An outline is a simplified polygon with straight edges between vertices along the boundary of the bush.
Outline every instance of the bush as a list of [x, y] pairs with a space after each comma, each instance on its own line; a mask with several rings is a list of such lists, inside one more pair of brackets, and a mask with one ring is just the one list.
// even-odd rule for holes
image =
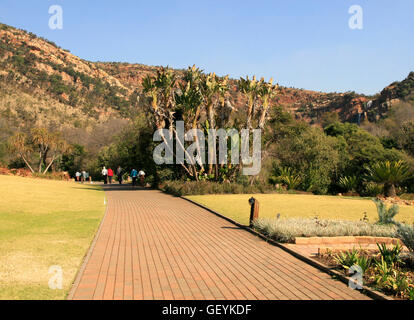
[[347, 192], [355, 192], [358, 186], [359, 182], [359, 180], [357, 176], [350, 176], [348, 177], [341, 177], [339, 181], [339, 186], [345, 190]]
[[403, 224], [399, 224], [398, 229], [398, 234], [399, 238], [403, 241], [404, 245], [413, 253], [414, 253], [414, 228], [410, 226]]
[[276, 184], [281, 183], [286, 186], [288, 190], [292, 190], [297, 189], [300, 185], [302, 181], [302, 179], [298, 173], [294, 170], [288, 167], [284, 167], [279, 170], [279, 174], [270, 178], [271, 183]]
[[249, 185], [245, 186], [241, 184], [235, 183], [223, 183], [203, 181], [195, 182], [197, 181], [189, 181], [185, 182], [181, 181], [166, 181], [161, 183], [159, 187], [162, 191], [175, 196], [202, 195], [209, 194], [247, 194], [268, 193], [276, 191], [272, 186], [259, 185]]
[[372, 224], [362, 221], [349, 221], [329, 220], [307, 219], [259, 219], [254, 222], [254, 228], [277, 241], [285, 243], [293, 243], [296, 237], [324, 237], [347, 236], [364, 236], [387, 237], [396, 237], [396, 226], [390, 225], [382, 225]]
[[399, 206], [394, 204], [389, 208], [387, 208], [386, 204], [382, 201], [378, 199], [376, 199], [372, 201], [374, 201], [377, 207], [378, 217], [379, 218], [378, 223], [381, 224], [393, 224], [395, 223], [394, 219], [395, 217], [399, 212]]
[[402, 250], [402, 246], [398, 243], [397, 245], [390, 249], [388, 248], [386, 244], [377, 244], [381, 257], [381, 259], [385, 261], [389, 266], [398, 266], [402, 263], [401, 256]]
[[361, 193], [362, 196], [371, 197], [376, 197], [379, 195], [383, 194], [383, 186], [373, 182], [368, 182], [370, 183], [365, 184], [364, 190]]
[[356, 265], [360, 256], [360, 255], [359, 251], [354, 248], [352, 251], [348, 251], [342, 252], [337, 254], [333, 257], [336, 263], [345, 269], [349, 269], [355, 265]]

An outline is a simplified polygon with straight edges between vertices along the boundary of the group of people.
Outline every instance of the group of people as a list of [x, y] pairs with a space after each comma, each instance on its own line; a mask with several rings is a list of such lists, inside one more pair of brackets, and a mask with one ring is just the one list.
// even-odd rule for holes
[[75, 174], [75, 180], [78, 182], [85, 183], [83, 182], [88, 182], [92, 183], [92, 180], [89, 174], [89, 173], [84, 170], [82, 172], [78, 171]]
[[104, 184], [112, 184], [112, 182], [114, 174], [113, 170], [111, 168], [107, 169], [105, 168], [107, 167], [103, 167], [102, 174], [104, 182]]
[[[137, 181], [139, 177], [140, 181], [141, 186], [145, 186], [145, 173], [142, 169], [138, 172], [136, 169], [132, 169], [132, 170], [129, 176], [132, 180], [132, 185], [133, 187], [137, 186]], [[106, 169], [105, 165], [102, 170], [102, 174], [104, 182], [104, 184], [112, 184], [113, 179], [114, 175], [114, 171], [110, 168]], [[123, 175], [124, 171], [119, 165], [116, 171], [116, 175], [119, 183], [121, 186], [123, 182]]]

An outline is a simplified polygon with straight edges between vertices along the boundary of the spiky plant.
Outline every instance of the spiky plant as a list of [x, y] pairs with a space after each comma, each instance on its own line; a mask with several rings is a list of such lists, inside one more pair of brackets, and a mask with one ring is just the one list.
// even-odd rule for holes
[[386, 204], [382, 201], [378, 199], [373, 200], [377, 207], [378, 217], [378, 223], [381, 224], [394, 224], [395, 222], [394, 218], [399, 212], [399, 206], [394, 204], [389, 208], [387, 208]]
[[276, 183], [283, 183], [290, 190], [296, 189], [301, 184], [302, 180], [301, 176], [293, 169], [289, 167], [284, 167], [279, 170], [279, 174], [275, 176], [272, 177], [271, 180]]
[[348, 192], [355, 192], [359, 182], [359, 180], [357, 176], [348, 176], [346, 177], [341, 177], [339, 180], [339, 186]]
[[402, 161], [385, 161], [383, 162], [379, 162], [365, 167], [367, 171], [367, 179], [374, 182], [384, 184], [384, 193], [386, 197], [396, 197], [396, 190], [395, 186], [401, 183], [410, 178], [411, 174], [409, 169], [407, 165]]

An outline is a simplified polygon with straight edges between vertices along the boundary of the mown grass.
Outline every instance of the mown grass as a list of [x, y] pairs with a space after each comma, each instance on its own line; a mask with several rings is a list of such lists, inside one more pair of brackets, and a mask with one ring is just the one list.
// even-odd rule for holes
[[[252, 196], [259, 200], [260, 206], [260, 218], [276, 218], [279, 213], [282, 218], [313, 218], [317, 216], [321, 219], [334, 220], [359, 221], [364, 218], [364, 213], [368, 215], [369, 222], [373, 223], [377, 221], [378, 217], [375, 204], [371, 199], [359, 198], [351, 198], [331, 196], [299, 195], [283, 194], [257, 194], [253, 195], [217, 195], [187, 196], [187, 198], [197, 202], [230, 218], [247, 226], [249, 222], [250, 208], [248, 201]], [[398, 221], [410, 224], [414, 223], [414, 206], [400, 206], [400, 212], [395, 219]]]
[[[96, 232], [104, 213], [104, 194], [101, 188], [97, 186], [89, 186], [57, 181], [34, 179], [6, 176], [0, 176], [0, 299], [65, 299], [78, 270]], [[50, 290], [48, 284], [50, 277], [49, 268], [56, 265], [63, 269], [63, 290]]]

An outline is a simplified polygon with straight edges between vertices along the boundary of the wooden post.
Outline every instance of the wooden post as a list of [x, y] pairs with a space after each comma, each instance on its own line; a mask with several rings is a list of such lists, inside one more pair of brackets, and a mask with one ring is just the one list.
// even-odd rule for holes
[[259, 201], [256, 199], [252, 197], [253, 198], [249, 199], [249, 203], [251, 207], [250, 220], [250, 227], [254, 226], [253, 225], [253, 221], [257, 220], [259, 217]]

